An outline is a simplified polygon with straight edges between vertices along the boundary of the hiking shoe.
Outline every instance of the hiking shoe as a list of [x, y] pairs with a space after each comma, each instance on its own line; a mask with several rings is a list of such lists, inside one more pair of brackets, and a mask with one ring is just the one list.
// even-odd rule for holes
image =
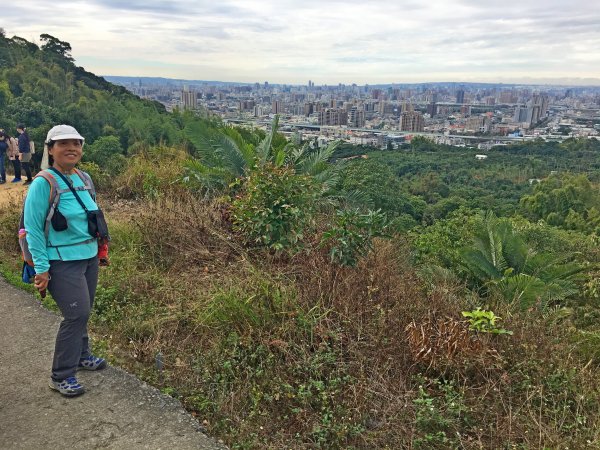
[[20, 182], [23, 180], [20, 178], [14, 178], [11, 182], [13, 183]]
[[78, 369], [88, 370], [92, 371], [104, 369], [107, 365], [106, 360], [102, 358], [91, 355], [85, 358], [84, 358], [79, 361]]
[[64, 396], [71, 397], [83, 394], [85, 391], [83, 386], [79, 383], [75, 377], [70, 377], [63, 380], [59, 381], [51, 379], [49, 384], [50, 388], [57, 391]]

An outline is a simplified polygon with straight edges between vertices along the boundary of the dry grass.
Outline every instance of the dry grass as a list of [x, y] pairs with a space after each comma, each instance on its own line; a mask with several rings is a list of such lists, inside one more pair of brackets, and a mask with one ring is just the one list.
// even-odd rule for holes
[[450, 317], [444, 318], [430, 317], [420, 322], [413, 321], [406, 328], [408, 340], [408, 347], [415, 361], [423, 367], [425, 372], [432, 372], [440, 376], [444, 376], [449, 373], [463, 377], [473, 376], [473, 372], [488, 376], [490, 371], [501, 366], [501, 358], [497, 350], [491, 346], [491, 341], [487, 335], [478, 335], [469, 330], [469, 325], [463, 320], [459, 320]]
[[8, 255], [20, 256], [20, 250], [18, 242], [18, 226], [23, 206], [22, 200], [13, 197], [0, 204], [0, 251], [4, 252]]
[[149, 150], [145, 149], [132, 156], [125, 171], [118, 175], [114, 183], [114, 194], [119, 198], [127, 199], [156, 198], [166, 193], [182, 193], [186, 191], [179, 180], [183, 177], [183, 162], [189, 157], [184, 150], [167, 147], [158, 147]]
[[146, 249], [146, 254], [156, 264], [167, 270], [180, 271], [185, 269], [211, 271], [222, 270], [234, 260], [245, 257], [245, 251], [226, 230], [225, 211], [223, 206], [217, 202], [200, 202], [189, 192], [161, 196], [155, 200], [147, 202], [132, 219], [141, 232], [142, 242]]
[[9, 205], [21, 204], [28, 188], [21, 183], [11, 183], [9, 182], [4, 184], [0, 185], [0, 208]]
[[[533, 313], [518, 314], [500, 302], [490, 305], [514, 336], [475, 337], [461, 320], [460, 311], [472, 308], [473, 299], [464, 296], [464, 287], [446, 279], [425, 285], [410, 262], [410, 242], [399, 236], [392, 241], [376, 240], [374, 251], [355, 268], [332, 266], [324, 249], [316, 248], [317, 234], [304, 251], [292, 256], [244, 248], [228, 226], [227, 215], [218, 203], [206, 202], [182, 193], [147, 200], [109, 202], [104, 206], [113, 225], [113, 266], [104, 271], [97, 304], [102, 312], [93, 325], [112, 358], [178, 398], [200, 419], [205, 421], [210, 432], [241, 448], [415, 448], [415, 442], [432, 432], [424, 425], [417, 425], [419, 385], [423, 385], [438, 415], [452, 424], [445, 426], [453, 444], [434, 444], [430, 448], [592, 448], [598, 433], [597, 367], [582, 360], [568, 338], [569, 328]], [[465, 412], [455, 421], [439, 384], [450, 380]], [[6, 231], [14, 220], [14, 211], [0, 210], [2, 250], [8, 251], [13, 234]], [[159, 374], [154, 365], [158, 351], [164, 355], [164, 369]]]

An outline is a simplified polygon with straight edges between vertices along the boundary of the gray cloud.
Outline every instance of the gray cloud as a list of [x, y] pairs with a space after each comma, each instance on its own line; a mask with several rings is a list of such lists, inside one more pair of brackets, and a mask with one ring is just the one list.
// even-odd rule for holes
[[600, 2], [573, 0], [566, 6], [563, 0], [506, 0], [494, 3], [477, 0], [430, 0], [426, 2], [411, 0], [303, 0], [223, 0], [219, 2], [180, 0], [147, 1], [93, 0], [77, 1], [5, 0], [3, 17], [6, 21], [5, 31], [36, 40], [41, 33], [48, 33], [71, 43], [74, 57], [86, 62], [90, 70], [106, 74], [145, 75], [154, 61], [153, 70], [165, 70], [164, 75], [180, 78], [200, 78], [205, 74], [225, 80], [239, 80], [249, 77], [265, 80], [304, 82], [307, 75], [318, 82], [401, 81], [409, 75], [431, 79], [478, 77], [543, 76], [582, 78], [595, 77], [600, 70]]

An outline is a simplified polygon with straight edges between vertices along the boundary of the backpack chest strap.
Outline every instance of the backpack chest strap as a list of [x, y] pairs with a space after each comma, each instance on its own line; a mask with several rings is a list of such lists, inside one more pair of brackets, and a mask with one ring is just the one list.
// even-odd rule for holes
[[[76, 191], [91, 191], [91, 188], [88, 186], [77, 186], [72, 188]], [[66, 189], [58, 189], [56, 193], [60, 195], [72, 191], [68, 188], [64, 188]]]

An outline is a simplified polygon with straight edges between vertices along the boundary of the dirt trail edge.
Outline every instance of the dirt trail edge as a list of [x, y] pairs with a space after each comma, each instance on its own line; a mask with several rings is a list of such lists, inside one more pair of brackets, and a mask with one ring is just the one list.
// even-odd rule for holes
[[88, 391], [84, 395], [73, 398], [65, 398], [48, 387], [49, 372], [55, 337], [60, 317], [42, 307], [34, 297], [9, 285], [0, 276], [0, 449], [52, 449], [63, 448], [86, 449], [104, 448], [113, 449], [221, 449], [225, 448], [203, 434], [200, 426], [182, 407], [180, 403], [118, 368], [111, 367], [99, 372], [79, 372], [78, 376]]

